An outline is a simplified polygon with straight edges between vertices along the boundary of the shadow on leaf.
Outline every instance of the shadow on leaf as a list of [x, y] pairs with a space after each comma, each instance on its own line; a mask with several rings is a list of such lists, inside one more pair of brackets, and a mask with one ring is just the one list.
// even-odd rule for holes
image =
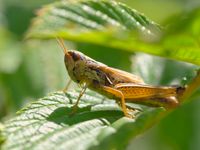
[[[50, 114], [47, 120], [54, 122], [58, 124], [63, 124], [63, 123], [67, 125], [71, 125], [86, 121], [94, 119], [106, 119], [109, 123], [113, 123], [114, 122], [122, 117], [123, 117], [123, 113], [119, 110], [92, 110], [92, 106], [90, 105], [91, 106], [87, 106], [80, 108], [78, 108], [78, 110], [75, 114], [71, 115], [70, 113], [72, 112], [72, 107], [62, 107], [58, 108]], [[107, 124], [106, 122], [105, 124]]]

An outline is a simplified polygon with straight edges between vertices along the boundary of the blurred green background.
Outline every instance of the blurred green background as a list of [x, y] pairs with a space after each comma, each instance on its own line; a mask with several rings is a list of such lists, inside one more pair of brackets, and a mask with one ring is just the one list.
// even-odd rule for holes
[[[45, 4], [53, 2], [53, 0], [42, 0], [38, 1], [32, 0], [0, 0], [0, 122], [8, 118], [30, 101], [35, 100], [45, 95], [50, 92], [62, 89], [66, 84], [68, 77], [63, 61], [63, 55], [62, 51], [55, 40], [40, 41], [36, 40], [25, 41], [24, 36], [37, 10]], [[67, 44], [70, 48], [79, 49], [91, 57], [108, 65], [132, 72], [142, 76], [147, 83], [164, 85], [173, 84], [181, 84], [183, 78], [186, 77], [190, 79], [194, 76], [194, 70], [198, 67], [193, 65], [143, 54], [133, 54], [123, 51], [112, 49], [107, 49], [103, 47], [92, 45], [68, 42]], [[140, 136], [131, 143], [128, 149], [153, 150], [194, 150], [200, 148], [200, 102], [198, 100], [183, 106], [175, 111], [146, 133]], [[143, 13], [152, 20], [165, 26], [167, 22], [172, 16], [200, 7], [200, 0], [123, 0], [120, 1], [127, 4], [131, 7]], [[200, 99], [200, 95], [199, 92], [191, 98]], [[110, 58], [114, 53], [115, 57]], [[105, 53], [106, 51], [106, 55], [101, 55]]]

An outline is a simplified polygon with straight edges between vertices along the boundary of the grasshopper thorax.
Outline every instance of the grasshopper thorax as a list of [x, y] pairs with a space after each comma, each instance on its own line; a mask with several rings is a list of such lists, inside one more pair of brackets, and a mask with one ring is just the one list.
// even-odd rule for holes
[[71, 79], [78, 83], [83, 82], [87, 83], [89, 85], [96, 86], [100, 84], [105, 84], [106, 80], [106, 76], [104, 72], [103, 72], [97, 67], [101, 66], [105, 66], [105, 65], [99, 62], [95, 61], [91, 58], [78, 51], [73, 50], [69, 50], [65, 55], [64, 59], [66, 68]]

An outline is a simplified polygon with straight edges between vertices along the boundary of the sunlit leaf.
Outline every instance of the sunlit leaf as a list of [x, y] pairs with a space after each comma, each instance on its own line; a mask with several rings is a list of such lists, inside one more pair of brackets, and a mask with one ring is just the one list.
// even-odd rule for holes
[[[54, 38], [58, 36], [75, 42], [90, 43], [118, 49], [125, 50], [131, 52], [141, 52], [184, 61], [196, 64], [200, 64], [200, 49], [196, 37], [192, 38], [187, 35], [180, 34], [164, 37], [162, 37], [161, 28], [156, 24], [139, 13], [135, 10], [130, 8], [124, 4], [113, 1], [102, 0], [98, 1], [88, 0], [90, 1], [83, 1], [69, 2], [65, 1], [52, 4], [45, 7], [38, 12], [38, 17], [36, 17], [31, 28], [27, 34], [27, 38]], [[192, 31], [198, 34], [197, 26], [199, 21], [195, 21], [193, 25]]]

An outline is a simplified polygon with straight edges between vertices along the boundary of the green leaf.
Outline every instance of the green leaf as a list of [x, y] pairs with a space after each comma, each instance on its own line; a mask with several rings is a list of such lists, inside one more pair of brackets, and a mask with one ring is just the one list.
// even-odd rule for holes
[[93, 0], [89, 0], [85, 1], [67, 2], [65, 1], [59, 2], [46, 6], [38, 12], [38, 15], [35, 19], [27, 35], [28, 38], [54, 38], [57, 36], [76, 42], [95, 44], [133, 52], [142, 52], [150, 54], [188, 62], [200, 65], [200, 48], [198, 42], [199, 33], [197, 29], [199, 22], [199, 15], [194, 15], [196, 16], [194, 24], [190, 24], [191, 26], [195, 26], [192, 31], [198, 36], [189, 36], [180, 32], [175, 35], [166, 36], [162, 37], [161, 28], [155, 23], [135, 10], [130, 8], [124, 4], [113, 1], [101, 0], [97, 1]]
[[[112, 100], [103, 100], [103, 97], [92, 92], [88, 91], [81, 100], [78, 111], [73, 115], [69, 115], [79, 93], [75, 92], [69, 92], [65, 94], [62, 92], [56, 92], [35, 102], [18, 112], [18, 115], [14, 118], [6, 122], [3, 134], [7, 138], [1, 149], [11, 150], [12, 149], [43, 149], [45, 146], [45, 149], [92, 149], [96, 148], [101, 150], [101, 146], [107, 148], [116, 148], [116, 146], [123, 147], [134, 137], [139, 134], [152, 125], [152, 123], [160, 119], [154, 116], [158, 116], [165, 110], [161, 109], [150, 109], [138, 115], [137, 119], [131, 119], [124, 117], [122, 112], [115, 102]], [[119, 137], [123, 134], [123, 139]], [[107, 138], [111, 143], [109, 145]]]
[[114, 1], [108, 1], [104, 0], [96, 1], [95, 0], [83, 1], [79, 0], [75, 2], [68, 2], [66, 1], [54, 3], [45, 7], [38, 12], [39, 18], [36, 18], [33, 24], [34, 29], [38, 31], [40, 30], [43, 31], [50, 32], [53, 30], [59, 30], [63, 29], [71, 33], [76, 32], [76, 33], [80, 32], [84, 33], [93, 29], [94, 30], [103, 31], [114, 27], [118, 27], [124, 30], [126, 29], [133, 30], [140, 30], [150, 34], [150, 28], [160, 28], [156, 24], [145, 17], [143, 15], [121, 3], [118, 3]]

